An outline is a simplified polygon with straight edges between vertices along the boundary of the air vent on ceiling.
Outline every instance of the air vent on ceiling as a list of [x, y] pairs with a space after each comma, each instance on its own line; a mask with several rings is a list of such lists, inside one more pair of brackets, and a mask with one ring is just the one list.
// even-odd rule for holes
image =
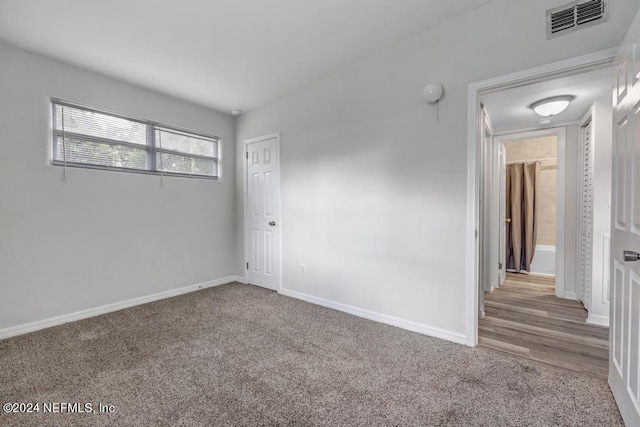
[[566, 33], [608, 21], [609, 17], [608, 8], [608, 0], [594, 0], [586, 1], [574, 1], [558, 8], [547, 10], [547, 39], [553, 38]]

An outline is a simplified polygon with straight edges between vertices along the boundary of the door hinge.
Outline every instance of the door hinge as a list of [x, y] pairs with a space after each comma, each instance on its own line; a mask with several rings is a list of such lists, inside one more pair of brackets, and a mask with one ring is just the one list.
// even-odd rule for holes
[[247, 271], [249, 268], [249, 264], [247, 261], [246, 266]]
[[246, 152], [246, 159], [250, 158], [249, 157], [248, 152]]
[[475, 238], [478, 238], [479, 234], [479, 230], [476, 229], [475, 232]]

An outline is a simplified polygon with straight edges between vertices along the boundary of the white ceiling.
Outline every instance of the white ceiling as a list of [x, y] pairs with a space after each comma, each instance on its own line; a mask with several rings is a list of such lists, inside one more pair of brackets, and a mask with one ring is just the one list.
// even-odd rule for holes
[[0, 39], [29, 51], [45, 55], [133, 83], [227, 112], [234, 108], [249, 110], [412, 36], [487, 3], [492, 0], [280, 0], [276, 1], [250, 0], [0, 0]]
[[[485, 106], [495, 133], [506, 131], [548, 127], [554, 124], [577, 121], [581, 119], [595, 100], [612, 97], [614, 82], [614, 72], [612, 67], [601, 69], [515, 88], [492, 93], [481, 95], [480, 99]], [[542, 125], [538, 122], [542, 118], [527, 107], [535, 101], [557, 95], [572, 95], [576, 97], [565, 111], [551, 118], [551, 124]]]

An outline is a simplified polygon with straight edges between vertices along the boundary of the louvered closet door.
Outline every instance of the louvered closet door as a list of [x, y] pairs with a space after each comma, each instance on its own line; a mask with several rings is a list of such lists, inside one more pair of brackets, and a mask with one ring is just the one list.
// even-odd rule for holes
[[581, 129], [582, 139], [582, 164], [581, 173], [582, 181], [581, 185], [582, 189], [580, 198], [581, 202], [580, 206], [581, 212], [580, 237], [580, 276], [579, 297], [586, 309], [590, 310], [591, 291], [592, 279], [592, 269], [593, 217], [593, 157], [592, 126], [591, 121]]

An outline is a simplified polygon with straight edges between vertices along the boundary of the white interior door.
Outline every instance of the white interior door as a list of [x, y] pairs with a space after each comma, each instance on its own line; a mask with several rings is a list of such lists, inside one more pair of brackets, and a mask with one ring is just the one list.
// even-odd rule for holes
[[610, 307], [610, 346], [609, 383], [626, 424], [630, 426], [640, 426], [640, 262], [634, 261], [638, 257], [632, 254], [625, 255], [625, 251], [640, 252], [640, 51], [640, 12], [636, 17], [619, 52], [616, 61], [617, 76], [613, 104], [614, 148], [612, 175], [613, 180], [612, 199], [611, 282], [612, 295]]
[[498, 159], [499, 177], [498, 181], [499, 189], [499, 220], [499, 240], [498, 244], [499, 250], [499, 286], [503, 285], [506, 278], [506, 149], [503, 143], [499, 143], [498, 146]]
[[246, 222], [248, 253], [247, 263], [248, 283], [278, 291], [280, 283], [280, 228], [279, 219], [280, 205], [279, 182], [279, 160], [278, 137], [267, 137], [246, 141], [246, 179], [247, 185]]

